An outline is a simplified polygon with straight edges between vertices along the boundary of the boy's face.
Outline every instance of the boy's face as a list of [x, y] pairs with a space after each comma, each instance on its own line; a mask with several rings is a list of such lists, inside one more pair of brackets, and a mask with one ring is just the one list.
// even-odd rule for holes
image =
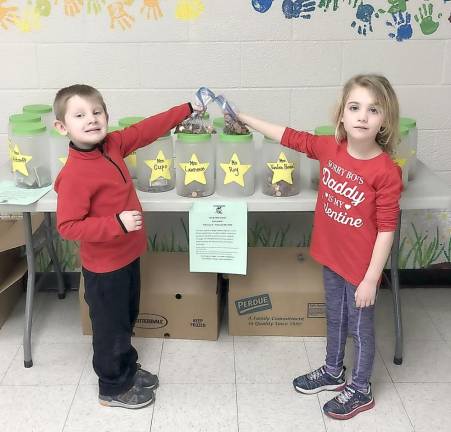
[[68, 135], [72, 142], [77, 146], [84, 149], [89, 149], [102, 141], [105, 137], [107, 133], [108, 120], [107, 115], [103, 108], [101, 103], [94, 98], [86, 98], [76, 95], [67, 100], [66, 111], [64, 121], [55, 120], [55, 127], [62, 135]]

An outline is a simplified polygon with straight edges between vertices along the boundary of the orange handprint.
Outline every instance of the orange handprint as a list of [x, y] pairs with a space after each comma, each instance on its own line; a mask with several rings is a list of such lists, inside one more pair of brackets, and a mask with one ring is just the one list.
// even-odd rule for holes
[[84, 0], [64, 0], [64, 12], [66, 16], [73, 16], [80, 13], [82, 9]]
[[124, 30], [130, 29], [134, 21], [134, 18], [126, 12], [123, 2], [114, 2], [107, 6], [108, 11], [110, 16], [110, 28], [114, 30], [117, 22], [120, 26], [123, 31]]
[[17, 19], [17, 16], [15, 12], [17, 11], [17, 7], [4, 7], [1, 5], [7, 1], [8, 0], [0, 0], [0, 26], [5, 30], [9, 29], [8, 28], [8, 24], [14, 24], [16, 19]]
[[141, 9], [141, 13], [148, 19], [152, 18], [151, 17], [151, 13], [153, 12], [153, 19], [156, 20], [163, 17], [163, 14], [160, 7], [159, 0], [144, 0]]

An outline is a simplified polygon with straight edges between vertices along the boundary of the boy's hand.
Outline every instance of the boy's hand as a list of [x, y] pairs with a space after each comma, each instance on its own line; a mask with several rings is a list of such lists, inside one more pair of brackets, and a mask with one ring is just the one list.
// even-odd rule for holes
[[124, 211], [119, 214], [119, 217], [128, 232], [135, 231], [142, 229], [142, 215], [140, 211], [136, 210], [131, 210], [133, 211]]
[[359, 285], [356, 290], [355, 295], [355, 302], [357, 308], [361, 308], [370, 306], [374, 305], [375, 301], [376, 294], [377, 288], [377, 282], [378, 281], [374, 282], [364, 279]]

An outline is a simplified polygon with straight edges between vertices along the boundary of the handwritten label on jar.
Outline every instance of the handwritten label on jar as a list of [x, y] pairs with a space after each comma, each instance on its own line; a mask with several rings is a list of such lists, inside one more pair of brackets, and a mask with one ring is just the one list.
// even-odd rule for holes
[[205, 173], [210, 164], [208, 162], [204, 163], [199, 162], [197, 155], [193, 153], [189, 162], [185, 163], [179, 163], [179, 165], [185, 174], [184, 184], [187, 185], [195, 181], [205, 185], [207, 183]]

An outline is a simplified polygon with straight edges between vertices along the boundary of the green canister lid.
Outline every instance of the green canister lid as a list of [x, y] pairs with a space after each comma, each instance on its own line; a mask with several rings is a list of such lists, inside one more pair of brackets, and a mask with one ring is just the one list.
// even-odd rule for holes
[[224, 117], [218, 117], [213, 119], [213, 126], [216, 128], [224, 128]]
[[116, 125], [109, 125], [108, 128], [108, 133], [120, 130], [123, 129], [120, 126]]
[[244, 142], [248, 142], [252, 140], [252, 133], [239, 135], [221, 133], [220, 136], [220, 140], [224, 142], [232, 142], [237, 143]]
[[50, 130], [50, 136], [58, 138], [68, 138], [67, 135], [63, 135], [56, 129], [54, 128]]
[[335, 135], [335, 127], [331, 125], [323, 125], [315, 128], [314, 133], [315, 135], [322, 136], [331, 136]]
[[47, 104], [34, 104], [30, 105], [27, 105], [23, 107], [23, 112], [31, 113], [36, 114], [46, 114], [52, 112], [52, 106]]
[[46, 126], [42, 123], [22, 123], [20, 124], [14, 125], [12, 131], [14, 135], [23, 136], [35, 135], [46, 132]]
[[400, 126], [404, 126], [410, 129], [415, 128], [416, 126], [416, 120], [412, 118], [405, 117], [401, 117], [399, 121]]
[[204, 120], [209, 120], [210, 118], [210, 114], [207, 112], [205, 112], [202, 117]]
[[180, 141], [188, 143], [205, 142], [211, 140], [211, 134], [194, 134], [180, 133], [176, 135]]
[[141, 121], [144, 120], [145, 117], [141, 116], [128, 116], [130, 117], [125, 117], [118, 120], [118, 122], [119, 126], [123, 128], [128, 127]]
[[27, 123], [37, 123], [41, 122], [41, 117], [39, 114], [25, 113], [19, 113], [17, 114], [13, 114], [9, 116], [9, 123], [14, 126], [14, 125], [18, 124]]
[[400, 125], [399, 128], [399, 132], [402, 137], [405, 136], [407, 136], [409, 132], [409, 128], [405, 126]]

